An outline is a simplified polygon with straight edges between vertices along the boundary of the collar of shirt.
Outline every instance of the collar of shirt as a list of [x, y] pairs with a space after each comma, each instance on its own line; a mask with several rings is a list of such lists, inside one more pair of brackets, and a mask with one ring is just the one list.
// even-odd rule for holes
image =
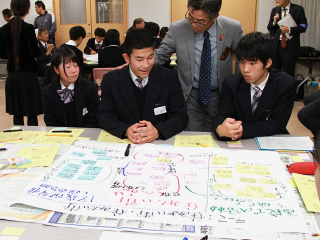
[[266, 78], [260, 85], [255, 85], [251, 83], [250, 82], [251, 94], [251, 98], [252, 98], [255, 92], [255, 90], [253, 88], [256, 86], [258, 86], [259, 87], [261, 92], [263, 91], [265, 87], [269, 77], [269, 72]]
[[72, 40], [70, 40], [64, 44], [69, 45], [77, 47], [76, 43]]
[[[215, 21], [210, 28], [206, 30], [209, 34], [210, 39], [212, 36], [214, 36], [214, 34], [216, 30], [216, 23], [217, 25], [216, 21], [215, 19]], [[200, 38], [204, 38], [203, 36], [204, 32], [198, 34], [196, 33]]]
[[[138, 81], [135, 80], [138, 78], [140, 78], [136, 76], [132, 71], [130, 65], [129, 66], [129, 71], [132, 79], [135, 85], [138, 87], [139, 84]], [[144, 78], [143, 77], [142, 86], [145, 87], [147, 85], [148, 81], [148, 76]]]
[[[289, 13], [291, 5], [290, 1], [289, 4], [285, 7], [286, 9], [287, 15]], [[284, 9], [282, 6], [281, 8], [282, 12], [281, 10], [282, 19], [284, 16]]]
[[46, 43], [42, 42], [40, 39], [39, 41], [43, 46], [44, 48], [46, 45]]
[[[75, 84], [76, 83], [70, 83], [70, 86], [69, 84], [68, 89], [73, 90], [74, 90]], [[61, 90], [62, 90], [66, 88], [60, 80]]]
[[95, 38], [95, 44], [103, 45], [103, 39], [99, 44]]

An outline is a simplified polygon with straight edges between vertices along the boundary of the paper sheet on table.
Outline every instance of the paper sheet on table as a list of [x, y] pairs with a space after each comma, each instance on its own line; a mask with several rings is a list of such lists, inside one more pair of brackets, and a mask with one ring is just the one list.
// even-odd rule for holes
[[115, 143], [132, 144], [132, 142], [128, 139], [121, 139], [103, 130], [102, 129], [97, 140], [98, 141], [102, 142]]
[[[129, 239], [133, 240], [137, 239], [138, 240], [180, 240], [183, 238], [181, 237], [171, 237], [162, 235], [156, 236], [150, 234], [146, 235], [141, 234], [129, 233], [119, 232], [107, 231], [103, 231], [99, 239], [100, 240], [107, 240], [114, 239], [121, 240], [125, 240]], [[192, 240], [192, 238], [187, 238], [188, 240]]]
[[37, 141], [47, 133], [44, 131], [20, 131], [18, 132], [5, 132], [0, 133], [0, 141], [5, 141], [9, 140], [22, 138], [22, 140], [10, 141], [7, 142], [18, 143], [34, 143]]
[[312, 212], [320, 212], [320, 204], [317, 193], [316, 188], [315, 181], [314, 177], [293, 173], [292, 175], [295, 182], [306, 207], [307, 211]]
[[33, 147], [25, 147], [20, 150], [16, 156], [17, 157], [22, 157], [30, 159], [33, 162], [20, 166], [10, 165], [10, 168], [27, 168], [34, 167], [47, 166], [45, 167], [51, 166], [54, 159], [59, 149], [59, 146], [38, 147], [36, 145]]
[[84, 54], [84, 58], [85, 57], [87, 61], [91, 61], [98, 62], [98, 54], [96, 54], [92, 55]]
[[[277, 24], [278, 24], [280, 28], [281, 26], [282, 25], [290, 27], [294, 27], [297, 26], [296, 22], [295, 22], [290, 13], [288, 13], [285, 17], [278, 21]], [[294, 36], [289, 34], [290, 33], [285, 33], [287, 39], [290, 39]]]
[[[84, 130], [85, 129], [68, 129], [73, 131], [71, 132], [73, 133], [52, 133], [52, 130], [47, 133], [47, 135], [49, 134], [60, 135], [66, 135], [66, 137], [63, 136], [43, 136], [40, 140], [35, 143], [38, 144], [66, 144], [71, 145], [81, 134]], [[72, 137], [70, 137], [67, 135], [72, 135]]]
[[309, 137], [289, 137], [291, 136], [285, 137], [273, 137], [269, 136], [271, 137], [256, 137], [255, 139], [257, 143], [260, 150], [280, 150], [301, 151], [313, 151], [313, 146], [314, 144]]
[[174, 146], [177, 147], [201, 147], [205, 146], [210, 147], [219, 148], [218, 144], [214, 141], [211, 135], [202, 135], [192, 136], [177, 135], [175, 138]]

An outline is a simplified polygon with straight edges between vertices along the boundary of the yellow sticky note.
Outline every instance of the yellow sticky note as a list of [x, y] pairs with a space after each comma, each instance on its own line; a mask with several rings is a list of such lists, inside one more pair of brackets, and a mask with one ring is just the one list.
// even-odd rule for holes
[[259, 192], [263, 193], [264, 191], [264, 187], [258, 186], [245, 186], [247, 192], [248, 191], [255, 192]]
[[206, 147], [212, 147], [219, 148], [219, 147], [215, 141], [213, 139], [211, 135], [196, 135], [192, 136], [180, 135], [176, 135], [175, 138], [174, 146], [183, 147], [201, 147], [199, 148]]
[[227, 144], [230, 145], [241, 145], [242, 144], [241, 141], [227, 141]]
[[236, 196], [241, 197], [249, 197], [254, 198], [255, 196], [255, 192], [248, 191], [244, 190], [237, 189], [236, 192]]
[[97, 140], [98, 141], [102, 142], [115, 143], [132, 144], [132, 142], [128, 139], [121, 139], [103, 130], [102, 129]]
[[2, 169], [5, 165], [4, 164], [0, 164], [0, 169]]
[[1, 233], [2, 235], [17, 236], [21, 236], [22, 234], [26, 229], [24, 228], [9, 227], [5, 227]]
[[212, 158], [212, 164], [215, 165], [228, 165], [228, 157], [216, 156]]
[[157, 158], [157, 162], [171, 163], [172, 163], [172, 160], [171, 159], [163, 158]]
[[217, 169], [216, 172], [216, 178], [225, 178], [232, 179], [233, 177], [232, 170], [221, 169]]
[[259, 170], [255, 170], [254, 173], [256, 175], [263, 175], [267, 176], [271, 175], [270, 171]]
[[294, 162], [303, 162], [303, 158], [302, 160], [301, 156], [291, 156], [291, 158], [293, 161]]
[[21, 128], [19, 127], [15, 127], [11, 128], [11, 130], [16, 130]]
[[294, 180], [293, 179], [289, 179], [287, 180], [286, 180], [291, 186], [297, 188], [297, 186]]
[[216, 183], [214, 185], [214, 189], [232, 189], [232, 185], [230, 184]]
[[84, 137], [79, 137], [75, 140], [90, 140], [90, 138]]
[[264, 170], [269, 171], [269, 166], [259, 165], [254, 165], [252, 166], [253, 170]]
[[263, 184], [270, 184], [277, 185], [278, 184], [277, 180], [273, 179], [259, 179], [260, 183]]
[[240, 182], [247, 183], [257, 183], [257, 179], [253, 178], [241, 177], [239, 178]]
[[267, 192], [257, 192], [257, 197], [260, 198], [264, 198], [275, 199], [276, 197], [277, 196], [273, 193]]
[[236, 171], [237, 173], [248, 174], [252, 174], [251, 166], [250, 165], [240, 164], [235, 164]]

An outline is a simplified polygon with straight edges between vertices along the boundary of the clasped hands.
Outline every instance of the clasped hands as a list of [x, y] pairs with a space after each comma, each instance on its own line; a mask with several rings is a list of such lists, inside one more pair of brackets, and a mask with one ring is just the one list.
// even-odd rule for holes
[[127, 129], [125, 136], [127, 136], [129, 140], [133, 143], [137, 144], [148, 143], [152, 142], [160, 137], [157, 129], [153, 126], [151, 122], [143, 120], [144, 121], [139, 121], [139, 123], [134, 124]]
[[216, 130], [219, 135], [223, 137], [228, 137], [232, 139], [232, 140], [236, 140], [242, 137], [243, 133], [242, 121], [236, 121], [235, 119], [231, 118], [226, 118], [224, 122], [222, 124], [218, 126]]

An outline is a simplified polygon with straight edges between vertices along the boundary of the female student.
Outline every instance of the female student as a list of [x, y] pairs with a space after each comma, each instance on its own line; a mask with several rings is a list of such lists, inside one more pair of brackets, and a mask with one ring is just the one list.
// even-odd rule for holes
[[46, 86], [43, 90], [44, 112], [44, 120], [47, 126], [87, 127], [97, 127], [97, 120], [96, 116], [98, 111], [100, 101], [98, 95], [97, 85], [81, 77], [79, 65], [80, 65], [78, 58], [70, 48], [64, 47], [60, 47], [54, 51], [51, 61], [51, 67], [50, 71], [52, 83]]
[[6, 112], [13, 116], [13, 125], [24, 125], [24, 116], [28, 117], [27, 125], [38, 126], [37, 114], [38, 115], [43, 113], [43, 108], [40, 83], [37, 77], [37, 69], [36, 58], [40, 53], [33, 25], [24, 22], [24, 19], [29, 12], [30, 4], [30, 0], [11, 0], [11, 9], [14, 15], [14, 17], [0, 29], [0, 57], [4, 59], [8, 59], [7, 66], [8, 75], [7, 76], [5, 88], [6, 100]]

